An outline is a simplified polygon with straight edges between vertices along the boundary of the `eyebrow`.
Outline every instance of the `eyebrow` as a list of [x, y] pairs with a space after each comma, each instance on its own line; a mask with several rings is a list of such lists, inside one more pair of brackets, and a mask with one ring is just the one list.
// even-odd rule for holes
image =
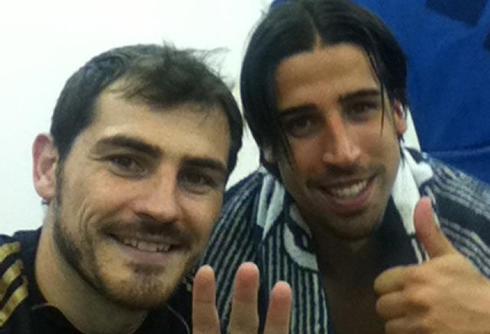
[[[96, 151], [102, 151], [105, 149], [113, 147], [122, 147], [127, 148], [150, 155], [151, 157], [158, 158], [162, 156], [163, 152], [157, 146], [149, 144], [135, 138], [122, 135], [119, 135], [108, 138], [101, 139], [96, 145]], [[186, 166], [198, 168], [204, 168], [216, 171], [227, 176], [228, 170], [224, 163], [217, 159], [204, 157], [188, 156], [184, 158], [184, 163]]]
[[315, 105], [311, 104], [306, 104], [308, 105], [304, 105], [287, 108], [285, 109], [279, 110], [279, 119], [281, 120], [286, 119], [292, 115], [296, 114], [297, 113], [303, 113], [316, 110]]
[[211, 158], [205, 158], [187, 157], [189, 158], [185, 159], [184, 165], [188, 166], [188, 167], [208, 169], [213, 170], [225, 176], [227, 175], [228, 171], [226, 167], [222, 162], [217, 159]]
[[96, 145], [96, 151], [102, 151], [108, 148], [116, 147], [120, 147], [127, 148], [140, 152], [145, 153], [153, 157], [160, 157], [162, 154], [161, 150], [157, 147], [153, 145], [144, 142], [140, 140], [135, 138], [122, 135], [112, 136], [114, 137], [105, 138], [101, 139]]
[[381, 92], [380, 90], [376, 88], [371, 88], [373, 89], [364, 89], [350, 93], [347, 94], [340, 97], [340, 103], [348, 103], [361, 98], [371, 98], [375, 97], [377, 98], [381, 96]]
[[[350, 93], [341, 96], [339, 100], [341, 104], [350, 103], [358, 99], [367, 98], [379, 98], [381, 94], [380, 90], [376, 88], [370, 89], [363, 89]], [[306, 104], [304, 105], [296, 106], [280, 110], [279, 111], [279, 117], [281, 120], [290, 116], [296, 113], [313, 112], [316, 108], [314, 104]]]

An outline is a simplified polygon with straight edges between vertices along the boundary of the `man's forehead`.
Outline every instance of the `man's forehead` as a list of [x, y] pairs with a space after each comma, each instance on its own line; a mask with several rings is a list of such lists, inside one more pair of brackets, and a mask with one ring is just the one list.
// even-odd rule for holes
[[103, 115], [110, 113], [124, 121], [126, 120], [125, 110], [139, 111], [143, 112], [162, 113], [172, 113], [177, 111], [180, 113], [194, 113], [198, 118], [201, 113], [205, 119], [209, 115], [213, 116], [221, 114], [226, 118], [226, 114], [222, 108], [216, 104], [207, 103], [203, 102], [185, 101], [178, 103], [167, 104], [163, 102], [156, 102], [150, 101], [141, 96], [136, 95], [132, 96], [128, 95], [123, 82], [116, 85], [111, 85], [99, 95], [94, 106], [94, 113], [95, 119], [99, 118]]
[[[93, 145], [99, 141], [106, 144], [144, 143], [148, 148], [152, 147], [162, 150], [171, 150], [198, 156], [200, 152], [214, 152], [215, 156], [226, 162], [228, 153], [230, 136], [228, 122], [224, 113], [221, 109], [192, 103], [180, 105], [173, 107], [161, 107], [146, 103], [142, 100], [127, 99], [117, 91], [105, 91], [99, 98], [95, 106], [93, 122], [78, 136], [88, 145]], [[114, 141], [109, 138], [120, 138]], [[226, 151], [226, 156], [221, 153]], [[132, 144], [132, 148], [138, 147]]]
[[366, 68], [370, 72], [375, 73], [373, 65], [367, 52], [361, 47], [352, 43], [338, 43], [331, 45], [318, 44], [312, 49], [299, 52], [291, 55], [282, 60], [278, 65], [276, 71], [276, 77], [282, 73], [297, 74], [301, 74], [300, 71], [305, 71], [313, 74], [317, 72], [315, 70], [321, 70], [320, 66], [325, 67], [331, 67], [338, 72], [344, 72], [353, 67], [357, 67], [361, 66]]
[[291, 107], [296, 104], [306, 102], [313, 97], [334, 98], [339, 101], [352, 94], [358, 96], [357, 92], [364, 91], [374, 92], [380, 90], [379, 83], [367, 54], [360, 48], [352, 44], [336, 44], [338, 45], [320, 47], [291, 56], [280, 63], [276, 75], [278, 108]]

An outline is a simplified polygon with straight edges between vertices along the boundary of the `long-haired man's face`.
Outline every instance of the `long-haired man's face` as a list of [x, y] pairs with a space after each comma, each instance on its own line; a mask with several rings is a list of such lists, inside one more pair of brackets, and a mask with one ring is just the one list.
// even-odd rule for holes
[[400, 158], [399, 138], [404, 132], [406, 127], [401, 106], [397, 103], [391, 104], [381, 91], [379, 83], [373, 72], [368, 56], [359, 48], [351, 44], [339, 44], [332, 46], [319, 46], [312, 51], [296, 54], [281, 62], [276, 73], [277, 102], [282, 128], [290, 144], [291, 159], [281, 156], [277, 161], [283, 182], [297, 204], [303, 217], [313, 231], [325, 231], [343, 239], [359, 239], [369, 236], [383, 216], [397, 171]]

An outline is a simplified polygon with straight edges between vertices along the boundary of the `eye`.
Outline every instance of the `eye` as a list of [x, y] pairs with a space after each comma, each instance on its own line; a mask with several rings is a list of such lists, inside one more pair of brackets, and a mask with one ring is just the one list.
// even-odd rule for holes
[[139, 176], [145, 173], [146, 169], [141, 161], [136, 158], [132, 156], [126, 155], [115, 155], [108, 158], [108, 159], [112, 167], [116, 174], [121, 174], [125, 176]]
[[376, 112], [381, 110], [380, 104], [378, 102], [370, 101], [363, 101], [351, 105], [347, 107], [347, 112], [350, 116], [357, 117], [366, 115], [371, 113]]
[[214, 178], [214, 177], [203, 171], [197, 171], [193, 170], [191, 171], [183, 171], [179, 177], [179, 183], [187, 190], [193, 193], [200, 194], [204, 194], [208, 192], [220, 188], [220, 182]]
[[318, 132], [321, 126], [320, 121], [311, 115], [303, 115], [299, 116], [290, 117], [283, 121], [283, 125], [287, 135], [296, 138], [306, 138], [311, 136]]

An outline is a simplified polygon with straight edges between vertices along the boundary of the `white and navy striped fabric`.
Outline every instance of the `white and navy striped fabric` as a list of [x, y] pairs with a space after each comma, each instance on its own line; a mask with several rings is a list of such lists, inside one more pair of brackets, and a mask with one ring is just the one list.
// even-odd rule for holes
[[[268, 292], [277, 281], [284, 280], [291, 284], [293, 291], [293, 311], [291, 321], [291, 333], [333, 333], [328, 313], [328, 303], [319, 276], [316, 258], [313, 251], [310, 231], [301, 218], [292, 199], [278, 180], [261, 168], [227, 191], [223, 212], [201, 264], [209, 264], [216, 270], [218, 311], [226, 329], [231, 305], [233, 279], [238, 266], [245, 261], [254, 261], [261, 270], [260, 313], [263, 321], [268, 301]], [[464, 174], [438, 162], [419, 152], [402, 148], [402, 160], [379, 234], [383, 253], [382, 265], [387, 268], [397, 265], [420, 263], [428, 257], [414, 236], [413, 211], [415, 204], [421, 196], [429, 196], [432, 200], [442, 229], [454, 245], [486, 276], [490, 278], [490, 188]], [[399, 247], [403, 243], [409, 247]], [[409, 248], [410, 252], [402, 251]]]

